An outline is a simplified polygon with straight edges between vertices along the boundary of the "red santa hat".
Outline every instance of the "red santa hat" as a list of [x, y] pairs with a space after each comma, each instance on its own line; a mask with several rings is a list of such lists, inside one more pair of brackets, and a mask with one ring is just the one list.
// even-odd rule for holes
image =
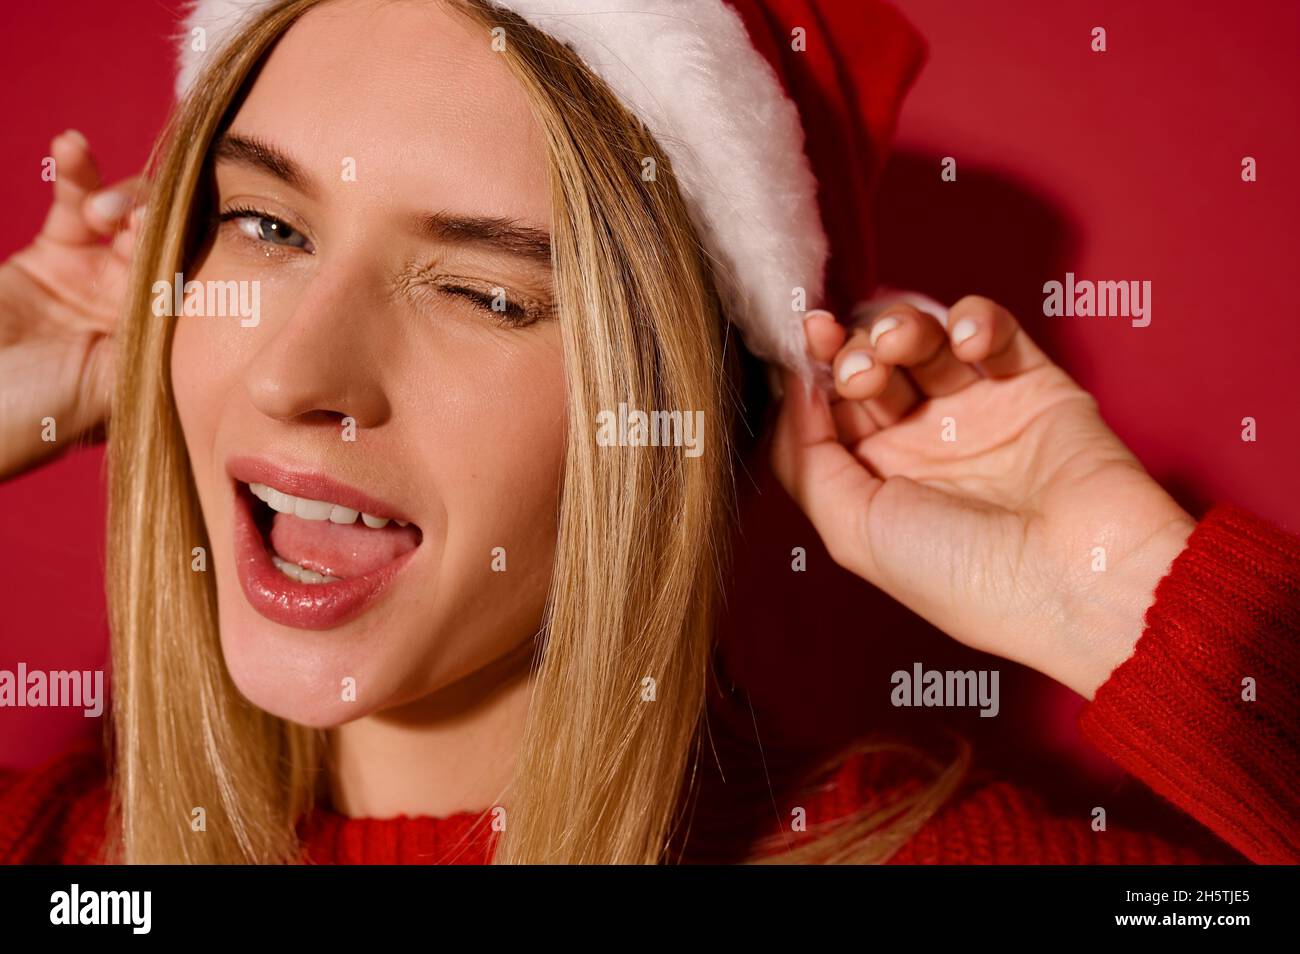
[[[877, 0], [495, 0], [537, 28], [568, 45], [648, 128], [668, 157], [702, 243], [712, 259], [726, 312], [753, 353], [812, 378], [801, 325], [805, 311], [822, 306], [841, 316], [851, 315], [873, 292], [874, 276], [869, 203], [904, 95], [926, 59], [926, 44], [893, 5]], [[204, 56], [239, 31], [240, 24], [276, 0], [194, 0], [186, 13], [175, 93], [182, 98], [202, 69]], [[192, 42], [201, 28], [204, 43]]]

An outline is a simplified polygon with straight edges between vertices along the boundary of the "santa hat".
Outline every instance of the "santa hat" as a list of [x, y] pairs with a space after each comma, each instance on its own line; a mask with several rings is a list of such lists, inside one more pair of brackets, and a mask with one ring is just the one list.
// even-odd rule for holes
[[[804, 312], [821, 306], [840, 316], [851, 315], [870, 297], [874, 284], [869, 204], [902, 99], [926, 58], [924, 41], [896, 9], [882, 0], [571, 0], [495, 0], [531, 24], [569, 46], [649, 130], [668, 157], [702, 243], [712, 260], [726, 312], [754, 354], [811, 377], [802, 328]], [[194, 46], [216, 51], [246, 21], [276, 0], [194, 0], [186, 14], [175, 93], [182, 98], [202, 69], [204, 53]], [[190, 42], [201, 27], [205, 44]]]

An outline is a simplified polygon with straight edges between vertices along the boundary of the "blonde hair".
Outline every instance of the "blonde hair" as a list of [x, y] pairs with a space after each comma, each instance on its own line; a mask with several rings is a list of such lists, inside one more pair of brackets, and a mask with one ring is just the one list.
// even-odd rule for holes
[[[237, 692], [221, 657], [212, 574], [191, 572], [191, 548], [209, 546], [169, 382], [172, 320], [150, 314], [151, 285], [181, 271], [198, 238], [193, 214], [209, 149], [261, 57], [301, 14], [323, 0], [285, 0], [261, 14], [218, 52], [170, 119], [151, 156], [149, 212], [136, 251], [119, 348], [109, 450], [109, 588], [114, 676], [111, 835], [104, 859], [132, 863], [278, 863], [300, 859], [295, 824], [316, 805], [323, 779], [325, 732], [290, 723], [254, 707]], [[730, 428], [712, 427], [712, 449], [697, 458], [568, 440], [553, 578], [505, 832], [495, 836], [494, 863], [657, 863], [669, 860], [692, 760], [701, 757], [715, 618], [732, 512]], [[453, 6], [480, 25], [506, 25], [510, 38], [505, 57], [536, 111], [548, 145], [553, 208], [553, 269], [567, 380], [570, 434], [587, 434], [598, 410], [618, 405], [702, 410], [708, 422], [735, 422], [736, 364], [712, 278], [665, 157], [647, 132], [565, 46], [481, 0], [451, 0]], [[961, 781], [966, 752], [918, 792], [835, 821], [813, 839], [779, 855], [762, 846], [760, 861], [883, 861], [924, 821]], [[651, 706], [639, 701], [646, 677], [654, 679], [661, 702]], [[653, 157], [660, 172], [653, 184], [641, 180], [642, 158]], [[206, 831], [197, 836], [189, 824], [196, 807], [206, 813]]]

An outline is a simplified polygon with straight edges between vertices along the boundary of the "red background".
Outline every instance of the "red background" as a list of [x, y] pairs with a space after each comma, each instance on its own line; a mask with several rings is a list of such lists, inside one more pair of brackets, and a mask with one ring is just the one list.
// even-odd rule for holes
[[[881, 280], [950, 301], [972, 291], [1006, 303], [1057, 360], [1098, 397], [1107, 419], [1160, 481], [1197, 516], [1214, 500], [1235, 501], [1295, 532], [1300, 530], [1296, 485], [1300, 424], [1291, 390], [1300, 359], [1293, 289], [1298, 188], [1296, 177], [1300, 8], [1289, 0], [1251, 4], [1247, 13], [1214, 3], [905, 0], [899, 4], [930, 44], [930, 59], [907, 101], [877, 209]], [[1037, 674], [957, 646], [878, 593], [830, 565], [811, 530], [769, 478], [746, 499], [747, 527], [737, 552], [738, 589], [725, 635], [736, 679], [750, 688], [762, 723], [823, 745], [885, 723], [904, 728], [932, 715], [888, 706], [889, 672], [912, 664], [1001, 669], [1002, 713], [982, 720], [975, 710], [942, 713], [940, 721], [978, 739], [988, 760], [1007, 774], [1052, 779], [1059, 791], [1147, 794], [1080, 742], [1073, 719], [1083, 701]], [[0, 89], [8, 148], [0, 152], [0, 180], [11, 186], [0, 230], [0, 254], [8, 255], [34, 235], [50, 197], [38, 174], [51, 137], [70, 125], [86, 133], [109, 182], [140, 168], [170, 104], [177, 2], [110, 4], [81, 1], [3, 7], [5, 84]], [[105, 667], [102, 453], [91, 449], [0, 486], [1, 669]], [[1043, 319], [1041, 284], [1068, 271], [1083, 279], [1152, 281], [1153, 323], [1141, 330], [1120, 319]], [[76, 711], [0, 709], [0, 764], [29, 765], [99, 724]], [[809, 573], [789, 573], [792, 546], [809, 548]], [[940, 182], [938, 164], [945, 155], [957, 158], [957, 182]], [[1257, 158], [1259, 182], [1241, 182], [1241, 158]], [[1090, 30], [1107, 29], [1108, 52], [1090, 52]], [[1244, 416], [1258, 419], [1258, 442], [1239, 440]]]

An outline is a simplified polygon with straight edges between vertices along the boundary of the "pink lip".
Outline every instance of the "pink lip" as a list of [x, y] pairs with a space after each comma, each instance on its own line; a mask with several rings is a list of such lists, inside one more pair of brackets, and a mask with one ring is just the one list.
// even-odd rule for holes
[[393, 507], [350, 486], [338, 482], [323, 475], [283, 468], [258, 458], [240, 457], [228, 460], [227, 473], [238, 482], [267, 484], [282, 492], [309, 499], [324, 500], [379, 517], [410, 522], [410, 518]]
[[252, 513], [252, 500], [238, 483], [266, 483], [296, 496], [327, 500], [374, 515], [400, 519], [394, 510], [356, 490], [319, 475], [285, 471], [253, 458], [242, 458], [229, 462], [228, 471], [237, 482], [233, 488], [235, 561], [241, 587], [250, 605], [268, 620], [297, 629], [322, 630], [338, 627], [361, 614], [376, 602], [420, 547], [365, 575], [322, 584], [303, 584], [288, 578], [273, 565]]

